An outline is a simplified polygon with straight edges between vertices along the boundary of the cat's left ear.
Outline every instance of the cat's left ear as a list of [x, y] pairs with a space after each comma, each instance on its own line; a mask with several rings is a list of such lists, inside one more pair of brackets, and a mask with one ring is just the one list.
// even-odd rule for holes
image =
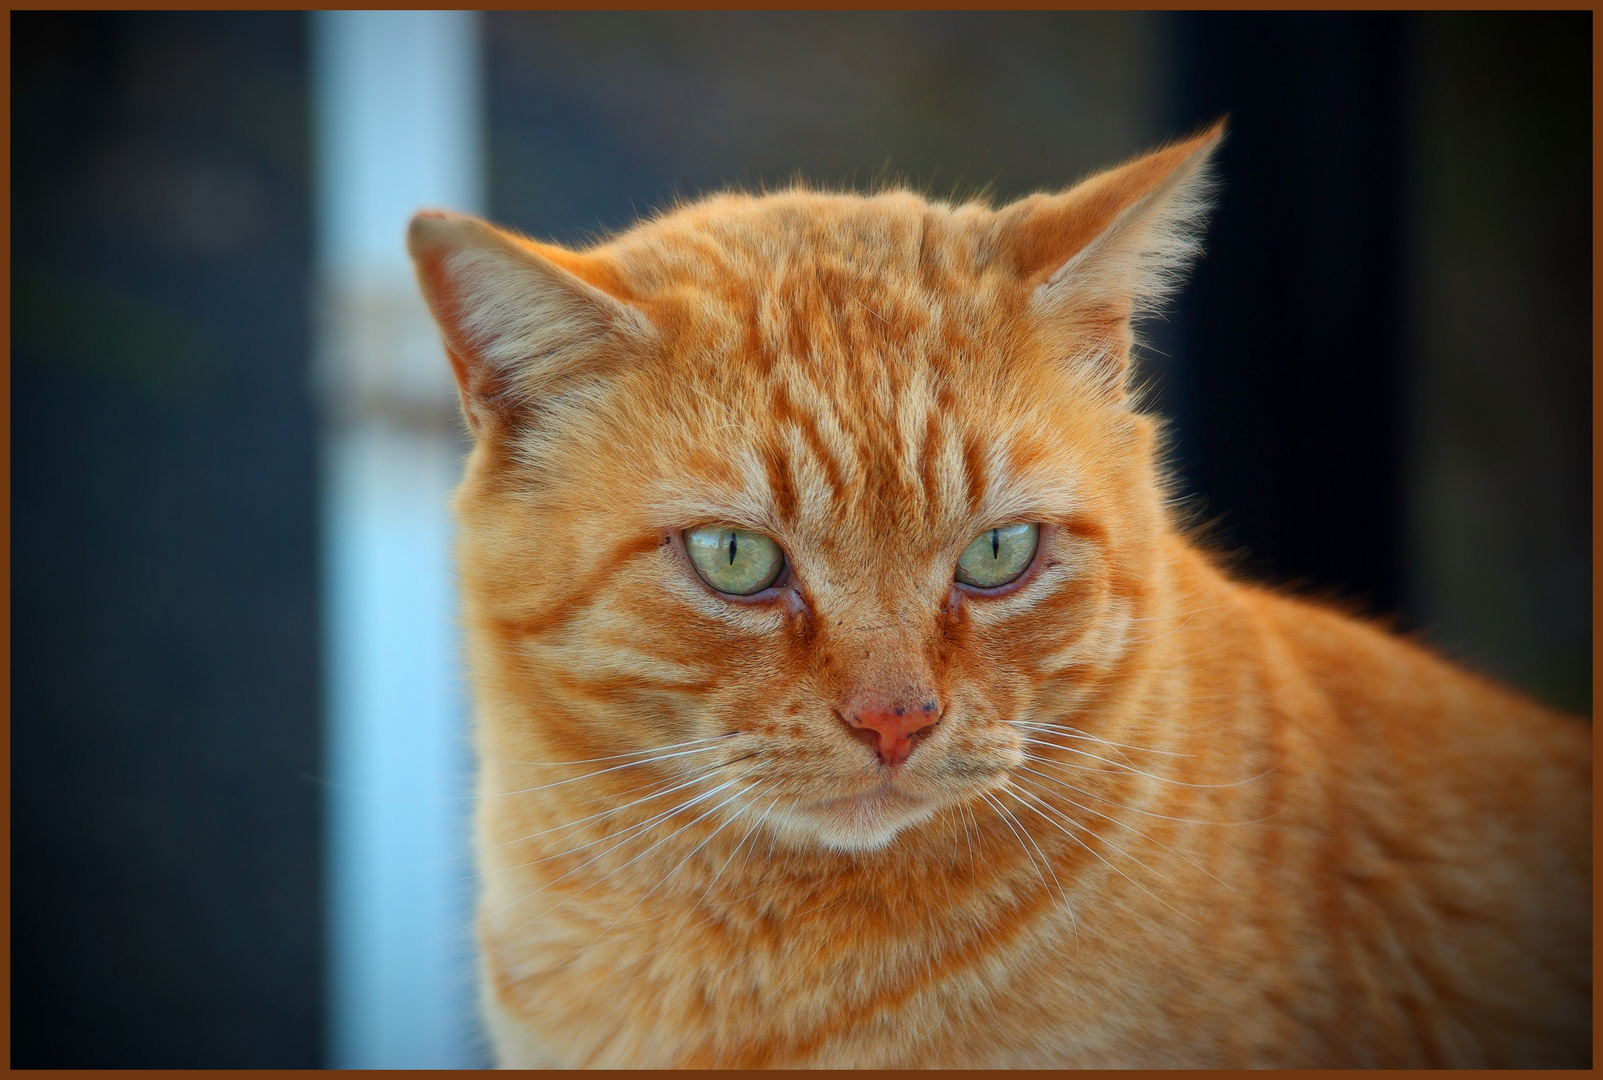
[[1071, 363], [1086, 365], [1086, 375], [1122, 393], [1129, 363], [1132, 316], [1157, 305], [1178, 283], [1179, 277], [1199, 250], [1198, 233], [1212, 191], [1207, 162], [1225, 133], [1223, 119], [1203, 133], [1096, 175], [1060, 195], [1033, 195], [998, 212], [994, 235], [999, 251], [1030, 290], [1030, 308], [1040, 322], [1047, 345]]

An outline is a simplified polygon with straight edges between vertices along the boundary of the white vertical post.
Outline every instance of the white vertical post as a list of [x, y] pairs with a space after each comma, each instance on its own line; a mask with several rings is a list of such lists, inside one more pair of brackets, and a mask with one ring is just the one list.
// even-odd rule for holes
[[331, 11], [312, 16], [319, 295], [318, 388], [324, 415], [323, 566], [326, 712], [329, 1064], [338, 1068], [471, 1066], [482, 1063], [472, 968], [471, 864], [467, 844], [469, 760], [449, 555], [449, 494], [461, 466], [455, 395], [436, 331], [419, 299], [403, 243], [406, 223], [424, 205], [478, 213], [482, 202], [477, 15], [458, 11]]

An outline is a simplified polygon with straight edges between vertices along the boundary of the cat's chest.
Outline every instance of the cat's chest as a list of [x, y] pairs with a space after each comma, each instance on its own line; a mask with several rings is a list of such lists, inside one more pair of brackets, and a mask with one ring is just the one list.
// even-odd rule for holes
[[[924, 921], [891, 933], [843, 900], [828, 918], [778, 918], [760, 903], [687, 905], [646, 900], [629, 904], [627, 914], [597, 915], [606, 905], [546, 915], [537, 925], [494, 918], [484, 934], [487, 986], [503, 1019], [540, 1047], [549, 1064], [710, 1066], [1020, 1064], [1032, 1061], [1093, 1060], [1103, 1033], [1076, 1024], [1053, 1003], [1061, 993], [1065, 960], [1074, 951], [1072, 920], [1048, 905], [986, 920], [954, 916], [947, 924]], [[1036, 1022], [996, 1029], [996, 1016], [1032, 1017]], [[1081, 992], [1095, 997], [1097, 980], [1087, 979]]]

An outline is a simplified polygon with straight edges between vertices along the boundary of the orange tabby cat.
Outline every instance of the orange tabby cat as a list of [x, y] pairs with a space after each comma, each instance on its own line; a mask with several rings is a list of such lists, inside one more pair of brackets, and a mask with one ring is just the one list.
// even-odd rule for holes
[[1229, 579], [1176, 526], [1152, 420], [1127, 395], [1132, 314], [1157, 298], [1190, 253], [1217, 129], [1052, 194], [1003, 207], [935, 204], [910, 193], [723, 195], [682, 207], [583, 252], [536, 243], [463, 216], [420, 214], [409, 235], [423, 290], [443, 332], [476, 443], [458, 499], [460, 568], [477, 716], [484, 998], [502, 1064], [616, 1066], [1151, 1066], [1584, 1065], [1590, 1062], [1590, 731], [1351, 618]]

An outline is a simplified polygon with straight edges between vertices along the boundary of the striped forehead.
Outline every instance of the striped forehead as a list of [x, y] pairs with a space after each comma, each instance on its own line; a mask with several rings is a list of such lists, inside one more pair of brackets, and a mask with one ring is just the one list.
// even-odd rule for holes
[[679, 430], [692, 441], [668, 482], [673, 517], [693, 517], [778, 533], [807, 532], [821, 539], [847, 525], [854, 534], [919, 531], [944, 538], [978, 520], [984, 525], [1032, 509], [1034, 480], [1017, 467], [1033, 424], [1000, 371], [999, 319], [1007, 306], [1002, 283], [958, 259], [950, 245], [926, 244], [916, 222], [872, 236], [845, 228], [818, 235], [790, 236], [776, 247], [718, 247], [717, 275], [697, 267], [686, 336], [670, 368], [693, 385], [694, 413]]
[[807, 532], [822, 538], [847, 526], [852, 533], [910, 532], [943, 539], [977, 521], [999, 520], [1028, 509], [1031, 499], [1018, 472], [1019, 432], [992, 403], [994, 383], [978, 389], [963, 379], [975, 362], [971, 335], [942, 327], [925, 312], [921, 324], [896, 325], [865, 305], [862, 318], [844, 316], [799, 332], [790, 320], [772, 319], [760, 346], [724, 368], [736, 373], [706, 388], [703, 403], [717, 418], [703, 430], [718, 430], [719, 481], [699, 469], [699, 515], [776, 533]]
[[766, 393], [765, 482], [780, 520], [840, 523], [841, 518], [863, 522], [893, 514], [903, 525], [944, 516], [966, 500], [968, 483], [956, 474], [943, 452], [949, 445], [962, 446], [952, 405], [951, 368], [969, 328], [951, 327], [937, 333], [942, 320], [934, 296], [889, 268], [856, 264], [815, 251], [810, 259], [780, 265], [754, 303], [754, 361]]

